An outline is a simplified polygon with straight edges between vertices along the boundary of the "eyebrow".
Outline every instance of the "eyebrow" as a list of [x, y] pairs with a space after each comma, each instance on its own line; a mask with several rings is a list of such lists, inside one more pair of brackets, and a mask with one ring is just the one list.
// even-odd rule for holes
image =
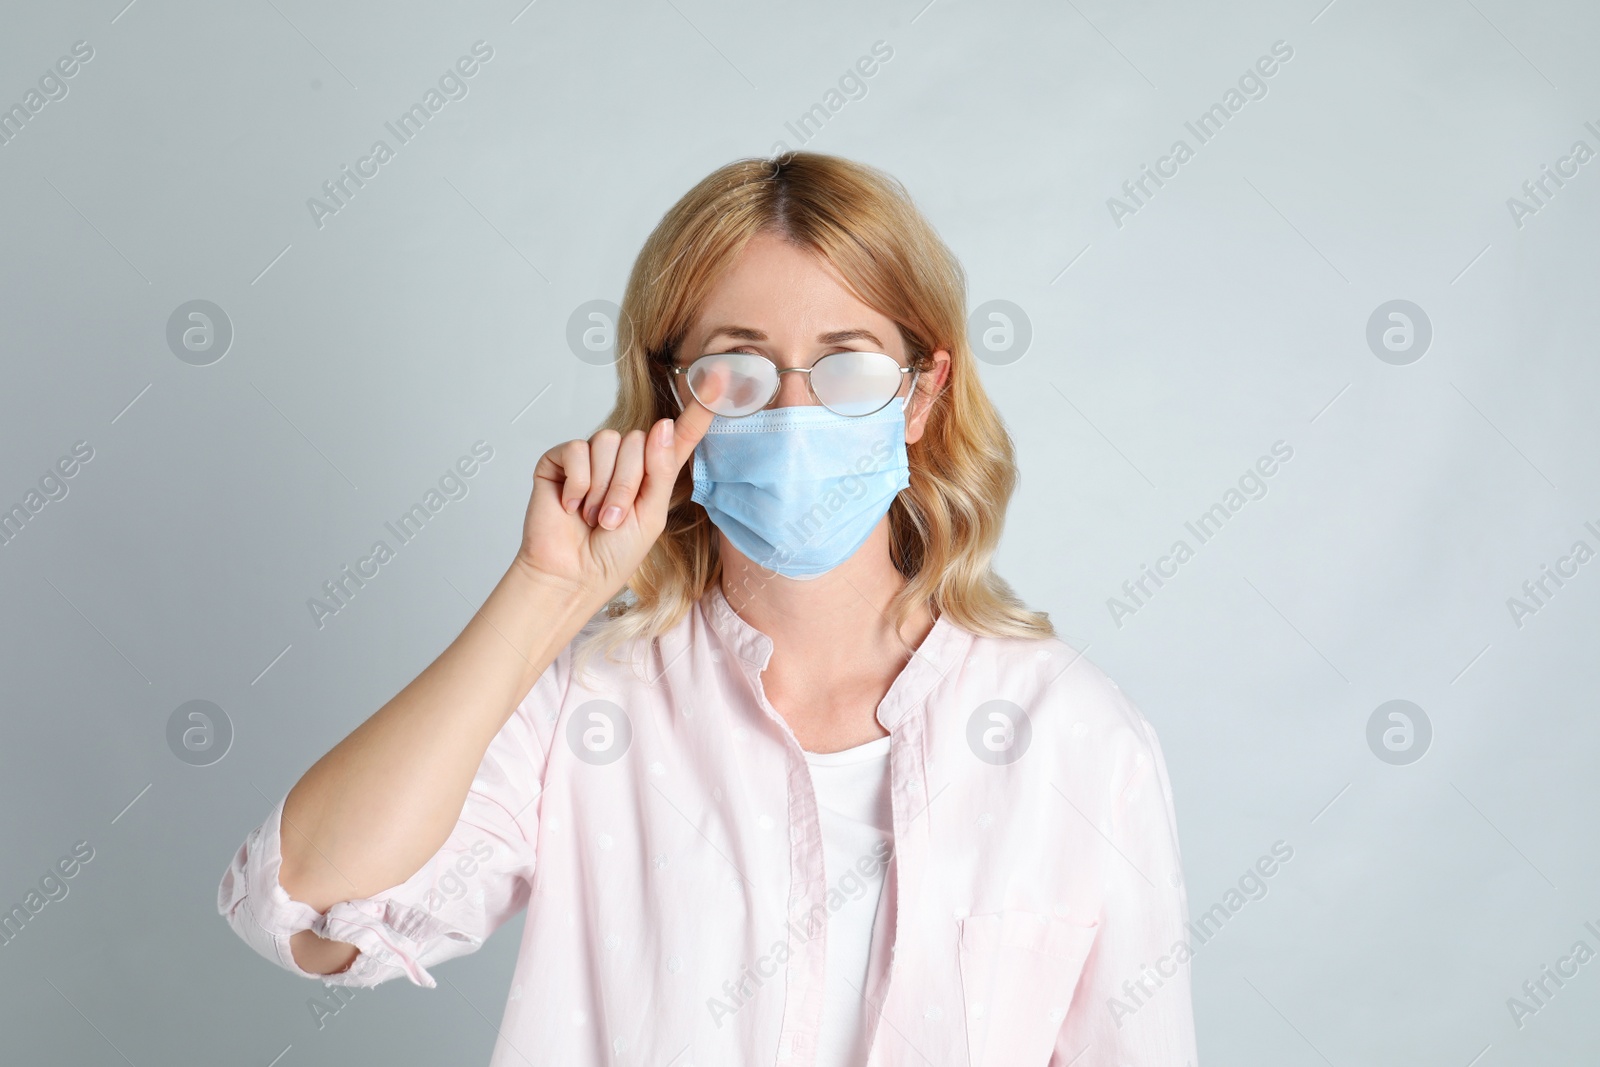
[[[822, 333], [817, 336], [817, 343], [826, 346], [840, 345], [847, 341], [864, 340], [876, 346], [880, 351], [884, 349], [884, 343], [874, 334], [865, 328], [853, 328]], [[768, 341], [768, 335], [762, 331], [747, 327], [732, 325], [725, 325], [717, 328], [706, 338], [705, 343], [709, 344], [713, 339], [724, 336], [743, 341]]]

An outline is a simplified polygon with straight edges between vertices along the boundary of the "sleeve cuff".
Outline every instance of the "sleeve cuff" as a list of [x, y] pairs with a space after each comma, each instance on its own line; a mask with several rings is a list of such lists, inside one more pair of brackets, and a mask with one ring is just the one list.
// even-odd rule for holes
[[[282, 861], [280, 831], [284, 797], [236, 853], [219, 886], [218, 909], [242, 939], [261, 955], [298, 976], [320, 980], [326, 985], [369, 987], [402, 975], [415, 984], [430, 989], [437, 983], [416, 960], [419, 946], [389, 925], [391, 907], [381, 896], [335, 903], [324, 916], [306, 903], [292, 899], [278, 880]], [[294, 960], [289, 937], [308, 928], [321, 937], [355, 945], [360, 953], [344, 971], [319, 975], [302, 969]]]

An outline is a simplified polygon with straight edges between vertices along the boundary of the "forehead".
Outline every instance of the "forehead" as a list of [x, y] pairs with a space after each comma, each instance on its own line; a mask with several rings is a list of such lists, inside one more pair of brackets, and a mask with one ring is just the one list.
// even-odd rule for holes
[[832, 267], [812, 253], [774, 235], [761, 234], [751, 240], [707, 296], [688, 335], [692, 345], [716, 336], [738, 341], [792, 345], [844, 343], [846, 331], [863, 331], [880, 340], [882, 349], [897, 355], [902, 342], [891, 319], [859, 300], [846, 288]]

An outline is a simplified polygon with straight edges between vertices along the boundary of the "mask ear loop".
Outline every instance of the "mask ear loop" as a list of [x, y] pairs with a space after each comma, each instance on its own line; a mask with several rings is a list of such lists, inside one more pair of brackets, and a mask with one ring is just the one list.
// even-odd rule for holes
[[912, 399], [916, 396], [916, 387], [920, 370], [913, 368], [909, 387], [906, 395], [903, 399], [902, 408], [902, 415], [909, 418], [910, 407]]

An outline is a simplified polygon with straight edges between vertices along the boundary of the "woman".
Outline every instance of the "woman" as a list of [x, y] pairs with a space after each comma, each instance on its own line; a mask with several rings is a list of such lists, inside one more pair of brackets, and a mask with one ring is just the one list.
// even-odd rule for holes
[[370, 986], [397, 976], [432, 987], [431, 965], [469, 952], [525, 905], [529, 912], [493, 1064], [1183, 1065], [1194, 1060], [1184, 889], [1167, 768], [1151, 725], [1107, 677], [1054, 636], [1045, 615], [1027, 610], [989, 567], [1015, 477], [1010, 439], [983, 392], [965, 339], [963, 271], [896, 181], [853, 161], [805, 152], [728, 164], [702, 181], [663, 217], [634, 264], [621, 310], [618, 402], [601, 431], [550, 449], [538, 460], [520, 548], [502, 579], [457, 639], [409, 685], [314, 765], [239, 850], [221, 884], [218, 907], [241, 937], [280, 966], [331, 985]]

